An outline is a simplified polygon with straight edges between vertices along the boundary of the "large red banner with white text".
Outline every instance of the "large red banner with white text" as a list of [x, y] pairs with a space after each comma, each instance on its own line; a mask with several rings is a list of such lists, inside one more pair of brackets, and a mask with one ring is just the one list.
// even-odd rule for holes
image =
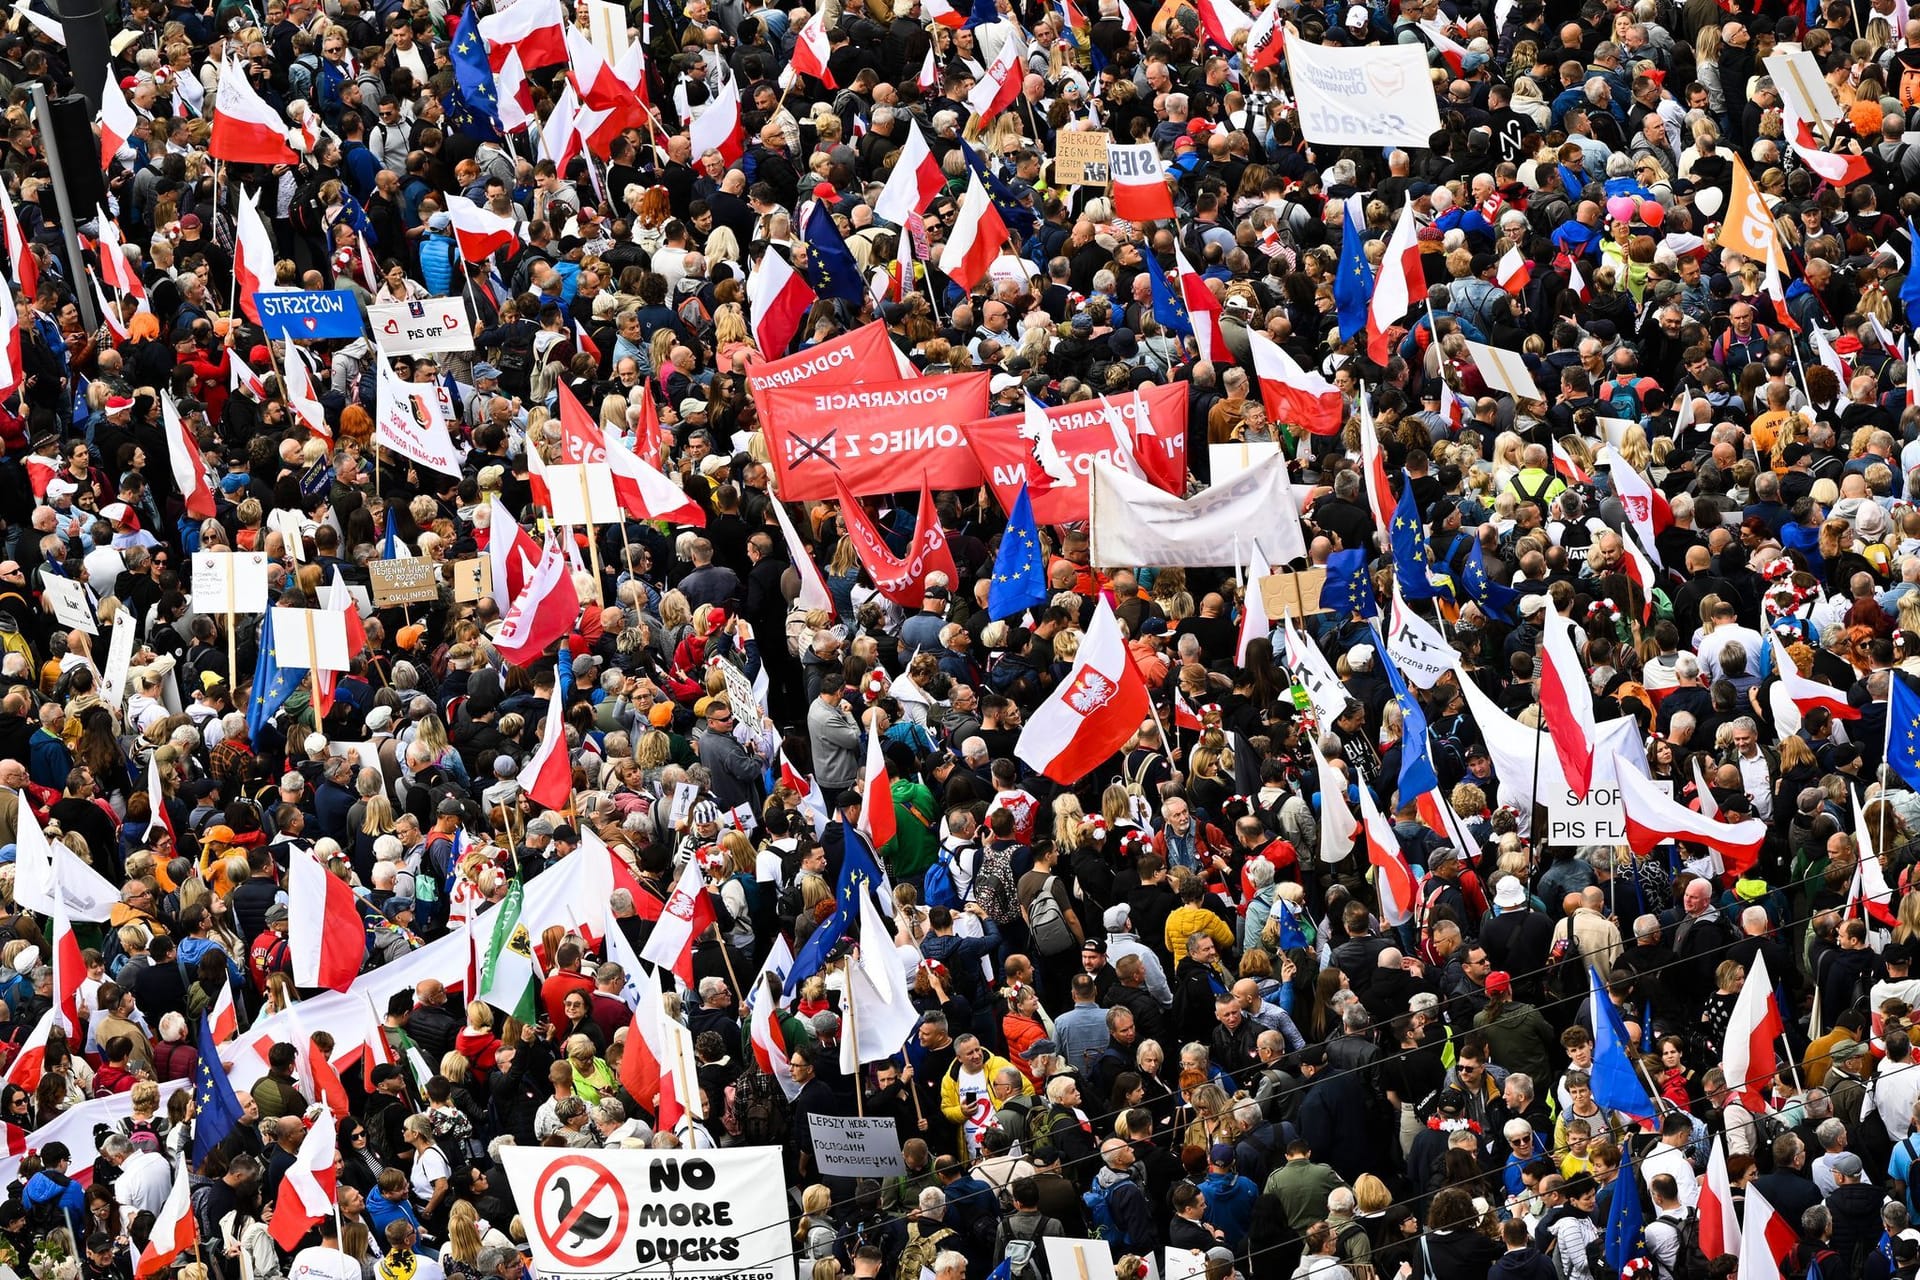
[[1184, 497], [1187, 472], [1187, 383], [1144, 387], [1139, 393], [1078, 402], [1046, 410], [1054, 448], [1071, 473], [1074, 484], [1061, 484], [1039, 464], [1035, 440], [1022, 436], [1025, 415], [1003, 415], [966, 424], [966, 438], [1003, 510], [1010, 511], [1023, 481], [1026, 485], [1038, 524], [1082, 523], [1089, 519], [1089, 480], [1095, 460], [1120, 464], [1121, 433], [1146, 479], [1168, 493]]
[[966, 444], [965, 423], [986, 417], [990, 402], [988, 372], [915, 378], [907, 381], [866, 379], [856, 384], [833, 386], [811, 381], [801, 385], [769, 387], [758, 394], [762, 423], [781, 499], [789, 501], [834, 498], [836, 475], [858, 496], [929, 487], [936, 490], [973, 489], [982, 483], [981, 467]]

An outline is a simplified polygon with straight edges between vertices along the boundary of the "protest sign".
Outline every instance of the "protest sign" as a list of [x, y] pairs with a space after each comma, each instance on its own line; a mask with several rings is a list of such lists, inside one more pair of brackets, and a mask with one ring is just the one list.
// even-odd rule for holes
[[1237, 441], [1220, 444], [1208, 444], [1208, 451], [1211, 481], [1216, 483], [1246, 471], [1280, 452], [1279, 442], [1253, 442]]
[[119, 709], [124, 699], [126, 681], [130, 670], [136, 626], [132, 609], [123, 604], [114, 617], [108, 657], [101, 684], [101, 699], [110, 708]]
[[369, 306], [368, 313], [371, 331], [382, 352], [389, 355], [472, 350], [473, 332], [466, 301], [459, 296]]
[[588, 1280], [644, 1275], [683, 1280], [749, 1277], [753, 1280], [795, 1280], [781, 1149], [776, 1145], [709, 1150], [611, 1149], [587, 1152], [553, 1148], [509, 1147], [501, 1153], [508, 1181], [525, 1222], [538, 1274]]
[[980, 372], [894, 381], [864, 381], [857, 385], [823, 387], [816, 384], [770, 388], [759, 395], [765, 434], [781, 497], [789, 501], [834, 497], [836, 472], [856, 496], [892, 492], [924, 482], [933, 489], [971, 489], [982, 484], [981, 468], [966, 443], [965, 423], [988, 416], [990, 374]]
[[460, 475], [462, 455], [452, 443], [439, 400], [437, 384], [401, 382], [384, 357], [379, 357], [376, 409], [373, 439], [376, 445], [383, 446], [424, 467], [448, 475]]
[[1540, 399], [1541, 394], [1539, 386], [1520, 353], [1465, 339], [1467, 350], [1489, 388], [1505, 392], [1519, 399]]
[[750, 389], [757, 398], [770, 389], [806, 384], [811, 387], [840, 386], [871, 376], [890, 366], [897, 370], [895, 376], [904, 379], [918, 376], [911, 362], [902, 360], [882, 321], [876, 320], [831, 340], [777, 360], [759, 362], [751, 366], [745, 376]]
[[1084, 1239], [1047, 1236], [1042, 1239], [1048, 1274], [1058, 1280], [1105, 1280], [1116, 1273], [1110, 1242], [1100, 1238]]
[[1427, 147], [1442, 125], [1431, 86], [1425, 46], [1417, 43], [1347, 48], [1289, 40], [1287, 50], [1302, 135], [1310, 142], [1330, 145]]
[[256, 294], [262, 329], [269, 338], [305, 340], [353, 338], [361, 337], [363, 330], [358, 306], [352, 290], [263, 290]]
[[1326, 610], [1320, 601], [1327, 575], [1325, 567], [1315, 567], [1300, 571], [1285, 571], [1270, 573], [1260, 579], [1259, 587], [1268, 619], [1278, 619], [1290, 615], [1299, 619]]
[[580, 464], [553, 464], [545, 468], [553, 520], [563, 525], [582, 526], [618, 522], [622, 518], [610, 468]]
[[376, 560], [368, 563], [372, 600], [376, 608], [435, 603], [438, 599], [438, 585], [431, 562], [419, 557], [394, 560]]
[[309, 670], [340, 671], [350, 669], [352, 654], [347, 645], [344, 614], [325, 610], [275, 606], [272, 611], [273, 638], [279, 666]]
[[815, 1163], [820, 1173], [834, 1176], [883, 1178], [906, 1173], [896, 1121], [890, 1117], [853, 1118], [829, 1116], [815, 1113], [809, 1120]]
[[1771, 76], [1784, 103], [1798, 119], [1819, 125], [1830, 124], [1840, 116], [1841, 110], [1817, 58], [1811, 52], [1803, 49], [1777, 50], [1762, 60], [1767, 73]]
[[200, 611], [218, 614], [259, 613], [267, 609], [269, 594], [269, 562], [264, 552], [245, 552], [200, 551], [193, 554], [191, 588], [194, 607]]
[[1056, 134], [1053, 162], [1054, 181], [1057, 186], [1107, 186], [1109, 182], [1109, 150], [1113, 137], [1108, 131], [1079, 131], [1063, 129]]
[[1023, 482], [1027, 485], [1036, 520], [1043, 525], [1086, 521], [1088, 516], [1089, 479], [1096, 461], [1114, 464], [1118, 447], [1108, 408], [1118, 415], [1129, 448], [1149, 481], [1169, 494], [1183, 495], [1187, 469], [1186, 446], [1187, 383], [1142, 388], [1140, 394], [1081, 401], [1045, 410], [1053, 447], [1074, 477], [1073, 485], [1057, 484], [1036, 460], [1036, 441], [1023, 436], [1024, 414], [1003, 415], [967, 423], [964, 437], [1003, 510], [1010, 510]]
[[447, 566], [453, 585], [455, 603], [465, 603], [475, 601], [492, 594], [492, 566], [489, 556], [480, 556], [451, 562]]
[[1211, 568], [1232, 563], [1235, 546], [1257, 542], [1274, 564], [1284, 564], [1307, 554], [1298, 509], [1284, 460], [1276, 457], [1183, 501], [1106, 464], [1096, 464], [1091, 478], [1090, 531], [1092, 562], [1099, 565], [1170, 565]]
[[57, 621], [64, 627], [81, 630], [91, 635], [99, 635], [93, 608], [88, 599], [86, 587], [76, 580], [49, 575], [43, 576], [42, 597], [51, 609]]

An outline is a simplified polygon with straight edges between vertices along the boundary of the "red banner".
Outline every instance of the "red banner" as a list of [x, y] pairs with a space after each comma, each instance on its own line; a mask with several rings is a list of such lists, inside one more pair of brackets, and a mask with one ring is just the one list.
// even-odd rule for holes
[[754, 362], [746, 372], [748, 386], [757, 399], [768, 389], [797, 386], [803, 383], [813, 386], [843, 386], [867, 377], [885, 376], [893, 378], [911, 378], [917, 375], [910, 362], [900, 358], [882, 321], [876, 320], [829, 341], [777, 360]]
[[781, 499], [791, 501], [836, 497], [836, 477], [861, 496], [928, 486], [936, 490], [973, 489], [982, 483], [981, 467], [966, 443], [965, 423], [985, 416], [990, 406], [989, 373], [981, 372], [893, 381], [871, 381], [872, 366], [858, 385], [822, 386], [812, 378], [804, 385], [771, 387], [759, 394], [762, 421]]
[[1027, 484], [1037, 523], [1044, 524], [1080, 523], [1089, 520], [1088, 482], [1095, 459], [1116, 462], [1115, 430], [1108, 413], [1109, 406], [1117, 414], [1145, 478], [1168, 493], [1184, 497], [1187, 472], [1187, 383], [1178, 382], [1163, 386], [1149, 386], [1134, 394], [1078, 402], [1044, 411], [1053, 430], [1052, 444], [1078, 481], [1072, 485], [1058, 484], [1036, 461], [1036, 441], [1021, 436], [1025, 415], [1005, 415], [966, 424], [966, 438], [1003, 510], [1011, 510], [1022, 482]]
[[921, 488], [914, 534], [905, 558], [895, 556], [857, 498], [843, 484], [836, 486], [842, 517], [860, 559], [880, 594], [907, 609], [919, 609], [923, 603], [927, 576], [936, 571], [944, 574], [950, 584], [956, 584], [959, 577], [928, 487]]

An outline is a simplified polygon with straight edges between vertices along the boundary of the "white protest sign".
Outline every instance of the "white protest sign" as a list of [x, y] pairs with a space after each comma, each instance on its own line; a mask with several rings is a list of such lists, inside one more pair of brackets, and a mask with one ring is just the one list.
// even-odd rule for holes
[[693, 783], [675, 783], [670, 813], [670, 825], [677, 829], [680, 823], [688, 818], [692, 806], [698, 798], [699, 786]]
[[43, 575], [42, 597], [62, 626], [83, 631], [91, 635], [99, 635], [93, 607], [89, 601], [86, 586], [72, 579], [49, 575]]
[[1541, 393], [1537, 383], [1520, 354], [1469, 340], [1465, 340], [1470, 355], [1488, 385], [1520, 399], [1541, 399]]
[[1049, 1274], [1062, 1280], [1074, 1280], [1083, 1275], [1093, 1280], [1103, 1280], [1114, 1275], [1114, 1261], [1110, 1244], [1104, 1239], [1083, 1239], [1047, 1236], [1042, 1239]]
[[277, 507], [268, 513], [266, 524], [268, 528], [281, 534], [286, 554], [296, 561], [304, 561], [304, 538], [313, 526], [301, 512]]
[[1799, 118], [1809, 122], [1831, 123], [1841, 115], [1840, 108], [1817, 58], [1809, 50], [1797, 49], [1779, 50], [1763, 59], [1766, 71], [1772, 78], [1786, 106]]
[[195, 608], [205, 613], [261, 613], [268, 607], [270, 583], [268, 557], [262, 552], [236, 552], [202, 551], [193, 554], [191, 588]]
[[816, 1113], [808, 1118], [816, 1166], [821, 1173], [834, 1176], [883, 1178], [906, 1173], [897, 1125], [892, 1117], [853, 1118], [828, 1116]]
[[642, 1276], [668, 1280], [794, 1280], [782, 1149], [776, 1145], [693, 1151], [650, 1149], [570, 1150], [555, 1148], [510, 1147], [500, 1153], [507, 1177], [526, 1225], [537, 1274], [587, 1280]]
[[460, 297], [427, 299], [410, 302], [372, 305], [367, 308], [372, 333], [383, 354], [392, 355], [472, 350], [473, 332], [466, 301]]
[[357, 768], [372, 768], [381, 778], [384, 787], [385, 780], [377, 743], [370, 741], [328, 741], [328, 757], [345, 757], [349, 751], [357, 752]]
[[272, 610], [273, 635], [278, 664], [283, 667], [310, 670], [344, 671], [350, 668], [352, 655], [349, 650], [343, 614], [324, 610], [275, 606]]
[[627, 10], [623, 5], [606, 0], [586, 0], [589, 36], [604, 60], [610, 64], [617, 63], [631, 45], [633, 38], [628, 26]]
[[375, 445], [383, 446], [420, 465], [446, 475], [460, 475], [463, 456], [452, 443], [442, 413], [437, 384], [402, 382], [384, 357], [378, 358], [375, 423], [373, 437]]
[[108, 657], [102, 678], [101, 698], [106, 705], [117, 712], [122, 706], [135, 638], [136, 623], [131, 609], [123, 604], [114, 617]]
[[1234, 543], [1257, 542], [1274, 565], [1283, 565], [1307, 554], [1298, 508], [1284, 460], [1275, 455], [1232, 477], [1216, 477], [1212, 486], [1189, 499], [1172, 495], [1109, 464], [1095, 462], [1089, 496], [1090, 533], [1094, 563], [1106, 565], [1144, 564], [1207, 567], [1231, 563]]
[[1193, 1280], [1197, 1277], [1205, 1277], [1207, 1269], [1207, 1254], [1199, 1250], [1168, 1247], [1165, 1251], [1165, 1267], [1163, 1273], [1165, 1280]]
[[1215, 484], [1249, 470], [1259, 463], [1279, 453], [1281, 447], [1277, 441], [1261, 442], [1242, 442], [1209, 445], [1210, 474]]
[[579, 526], [618, 522], [622, 518], [611, 471], [608, 467], [573, 464], [557, 464], [546, 467], [547, 486], [551, 500], [551, 515], [558, 524]]
[[1441, 127], [1424, 46], [1416, 43], [1348, 49], [1300, 41], [1288, 41], [1287, 50], [1302, 134], [1309, 142], [1343, 146], [1384, 146], [1427, 147]]

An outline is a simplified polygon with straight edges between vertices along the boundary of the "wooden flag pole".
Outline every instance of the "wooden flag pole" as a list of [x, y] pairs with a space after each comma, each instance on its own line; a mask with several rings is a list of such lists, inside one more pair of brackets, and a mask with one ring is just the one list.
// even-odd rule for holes
[[594, 521], [594, 513], [591, 503], [586, 476], [586, 468], [583, 464], [577, 473], [584, 521], [589, 534], [589, 549], [593, 576], [594, 596], [596, 604], [603, 604], [602, 572]]
[[310, 665], [308, 675], [310, 683], [310, 708], [313, 718], [313, 727], [317, 732], [320, 728], [321, 718], [319, 707], [318, 686], [319, 666], [313, 618], [314, 609], [302, 609]]
[[[846, 1006], [844, 1035], [852, 1038], [856, 1063], [854, 1085], [858, 1117], [865, 1119], [864, 1100], [864, 1090], [861, 1079], [861, 1068], [857, 1027], [857, 1001], [853, 989], [853, 965], [858, 962], [854, 957], [858, 951], [857, 946], [855, 952], [849, 955], [844, 988]], [[863, 886], [861, 893], [867, 892]]]

